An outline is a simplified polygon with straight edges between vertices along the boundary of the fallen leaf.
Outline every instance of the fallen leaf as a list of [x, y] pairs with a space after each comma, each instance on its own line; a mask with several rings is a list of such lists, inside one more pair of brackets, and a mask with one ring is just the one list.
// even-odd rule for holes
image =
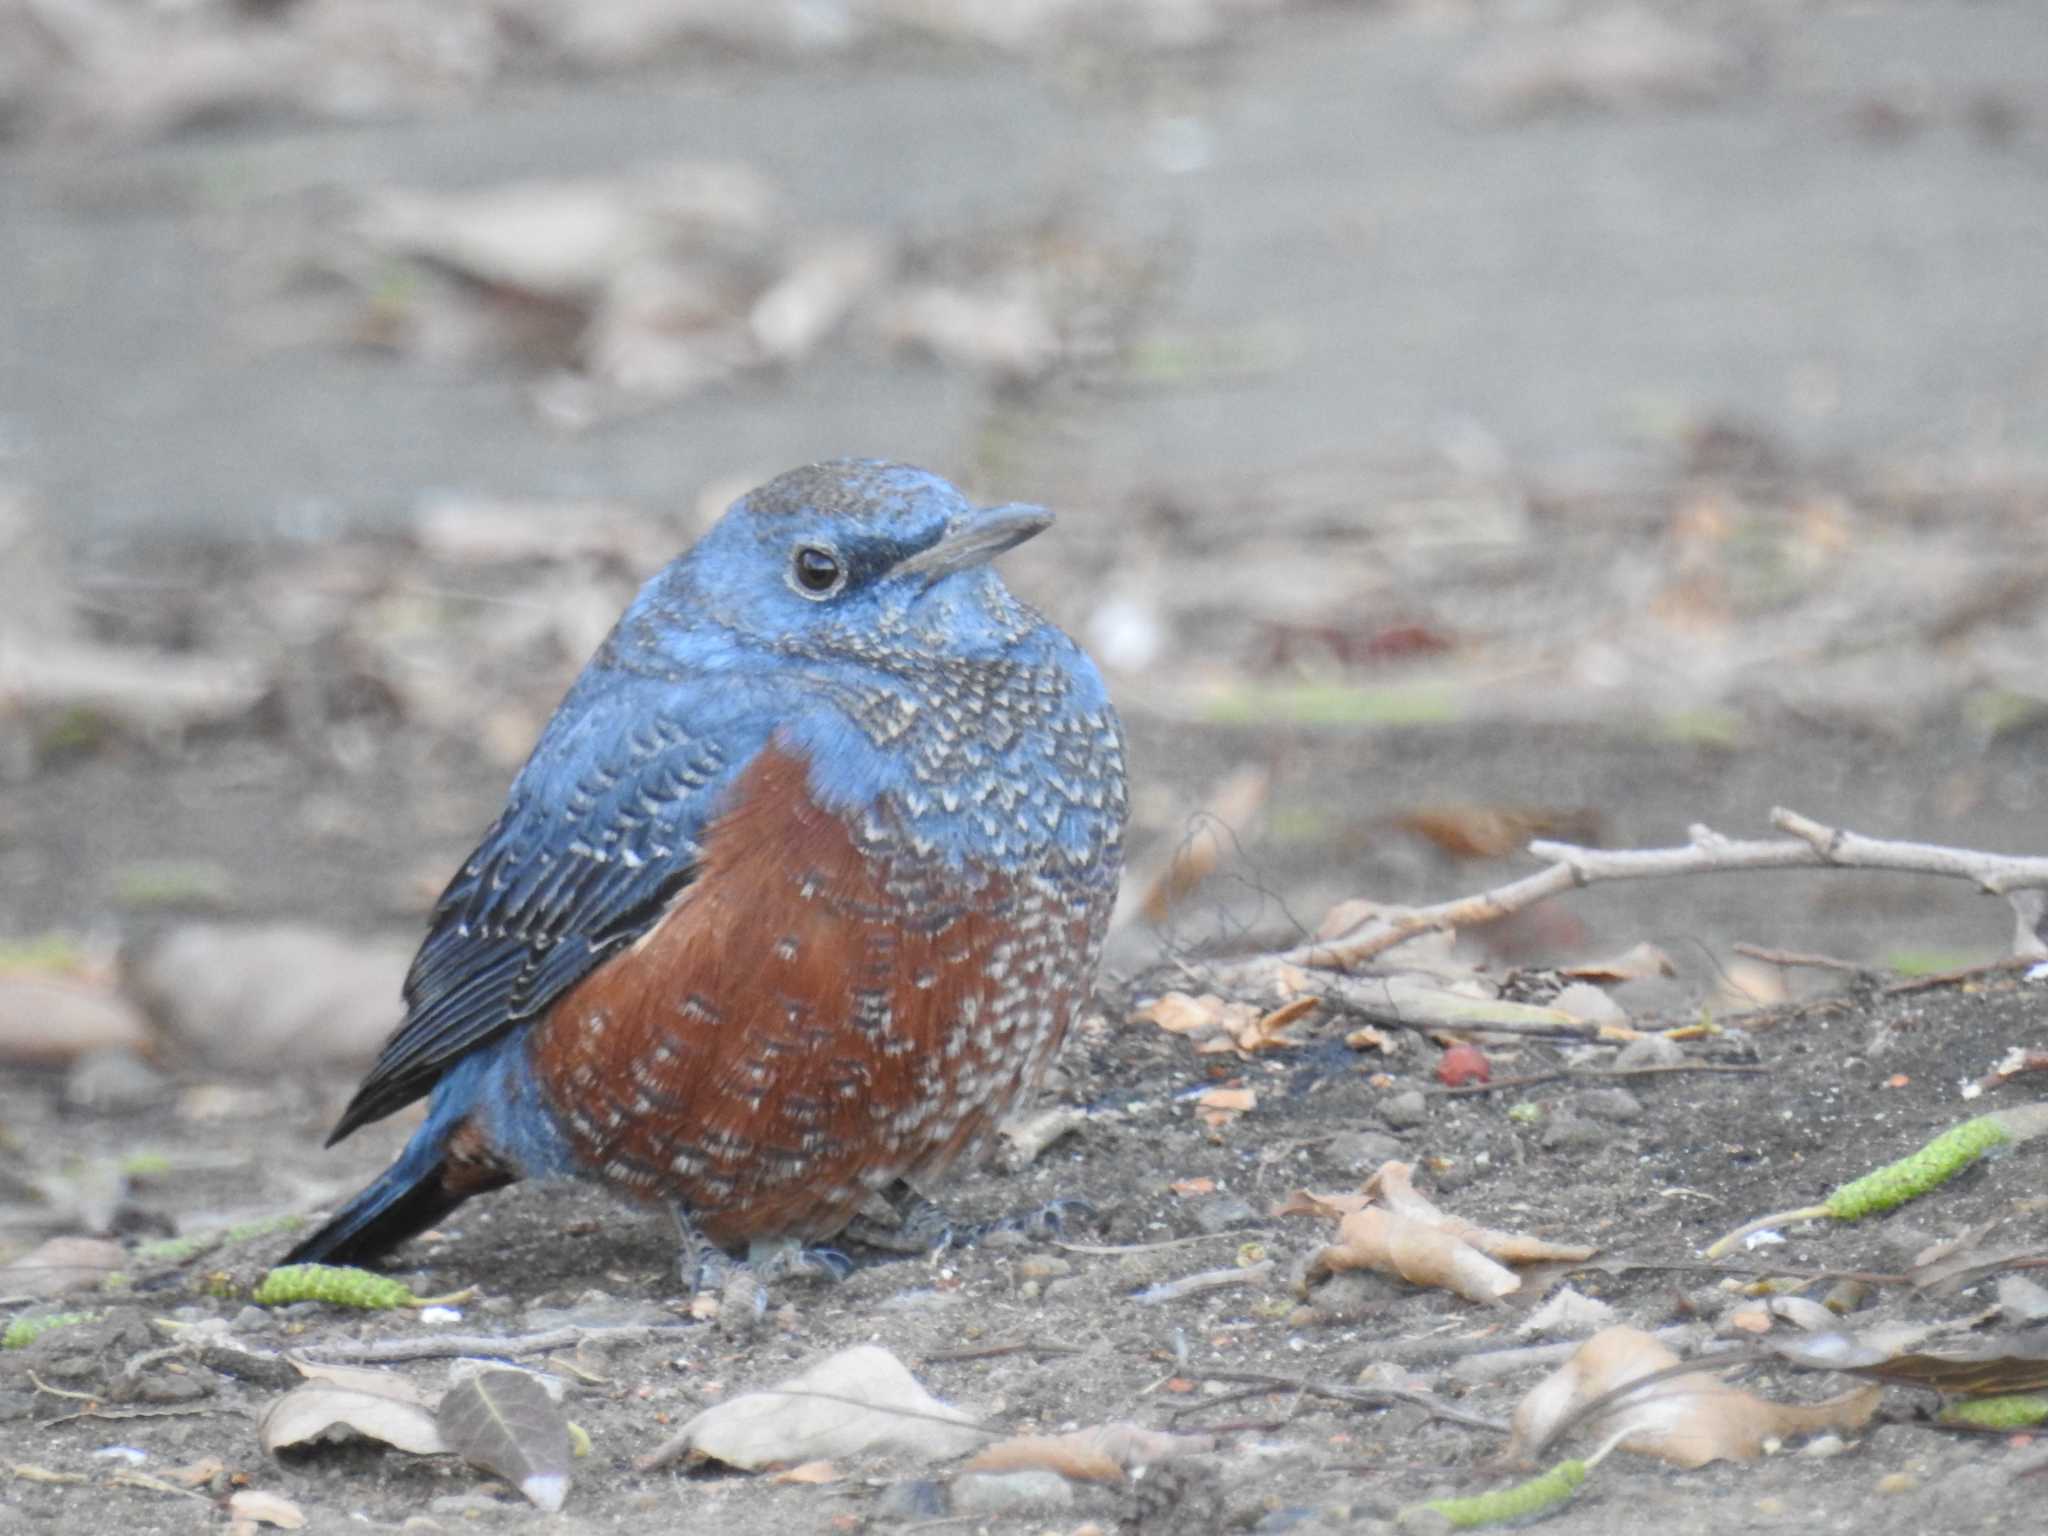
[[572, 1457], [567, 1419], [538, 1379], [525, 1371], [488, 1368], [450, 1388], [439, 1406], [436, 1420], [449, 1448], [477, 1467], [508, 1479], [534, 1505], [551, 1513], [560, 1511], [567, 1494]]
[[1391, 1160], [1374, 1173], [1360, 1196], [1315, 1196], [1301, 1191], [1282, 1207], [1282, 1212], [1344, 1209], [1335, 1242], [1312, 1256], [1307, 1277], [1312, 1281], [1335, 1271], [1364, 1268], [1397, 1275], [1413, 1283], [1447, 1289], [1469, 1300], [1490, 1304], [1519, 1289], [1521, 1282], [1508, 1263], [1580, 1262], [1597, 1252], [1590, 1246], [1555, 1244], [1529, 1235], [1492, 1230], [1445, 1213], [1413, 1189], [1409, 1165]]
[[1207, 1177], [1194, 1177], [1171, 1182], [1169, 1188], [1172, 1192], [1184, 1198], [1213, 1193], [1217, 1187], [1215, 1179]]
[[1449, 1290], [1465, 1299], [1483, 1303], [1494, 1302], [1520, 1288], [1520, 1277], [1440, 1228], [1373, 1205], [1342, 1218], [1336, 1242], [1319, 1251], [1310, 1261], [1310, 1279], [1341, 1270], [1368, 1269], [1394, 1274], [1414, 1284]]
[[641, 1470], [649, 1470], [689, 1453], [750, 1470], [816, 1459], [839, 1459], [877, 1450], [896, 1450], [927, 1461], [963, 1454], [986, 1440], [965, 1413], [931, 1396], [893, 1354], [879, 1346], [863, 1344], [838, 1352], [808, 1370], [773, 1387], [745, 1393], [698, 1413], [662, 1446], [639, 1461]]
[[1220, 1128], [1228, 1125], [1238, 1116], [1253, 1109], [1257, 1103], [1255, 1091], [1247, 1088], [1220, 1087], [1210, 1089], [1197, 1096], [1195, 1101], [1200, 1118], [1211, 1128]]
[[[1620, 1433], [1623, 1448], [1693, 1469], [1716, 1460], [1748, 1461], [1761, 1455], [1768, 1441], [1823, 1430], [1854, 1432], [1868, 1423], [1879, 1405], [1882, 1389], [1874, 1384], [1813, 1404], [1781, 1404], [1753, 1395], [1702, 1371], [1656, 1382], [1618, 1399], [1613, 1406], [1578, 1426], [1588, 1438], [1604, 1439]], [[1678, 1355], [1652, 1336], [1632, 1327], [1610, 1327], [1588, 1339], [1556, 1372], [1532, 1389], [1515, 1409], [1509, 1457], [1533, 1456], [1578, 1407], [1642, 1377], [1681, 1363]]]
[[1150, 1022], [1171, 1033], [1182, 1034], [1204, 1033], [1219, 1027], [1226, 1005], [1222, 998], [1211, 994], [1196, 997], [1180, 992], [1169, 992], [1135, 1010], [1129, 1017], [1132, 1023]]
[[1296, 1190], [1274, 1209], [1274, 1216], [1302, 1214], [1338, 1219], [1363, 1208], [1371, 1202], [1372, 1196], [1358, 1191], [1335, 1194], [1319, 1194], [1304, 1190]]
[[302, 1529], [308, 1518], [296, 1504], [278, 1494], [242, 1488], [228, 1499], [228, 1513], [232, 1519], [269, 1525], [288, 1530]]
[[1853, 1334], [1825, 1333], [1773, 1341], [1775, 1352], [1803, 1366], [1842, 1371], [1876, 1380], [1904, 1383], [1951, 1395], [1989, 1396], [2048, 1391], [2048, 1332], [2038, 1328], [2017, 1334], [1926, 1349], [1888, 1349]]
[[289, 1362], [305, 1379], [386, 1398], [431, 1410], [439, 1400], [439, 1394], [427, 1393], [407, 1377], [392, 1370], [335, 1363], [317, 1362], [291, 1357]]
[[258, 1423], [259, 1443], [267, 1453], [317, 1440], [340, 1427], [412, 1454], [437, 1455], [450, 1449], [433, 1414], [421, 1403], [324, 1381], [311, 1381], [286, 1392], [269, 1404]]
[[1595, 961], [1560, 967], [1559, 974], [1581, 981], [1614, 983], [1676, 975], [1676, 967], [1666, 952], [1644, 940], [1618, 955]]
[[1394, 824], [1427, 840], [1452, 857], [1469, 860], [1502, 858], [1521, 852], [1532, 839], [1550, 837], [1580, 843], [1597, 841], [1601, 819], [1592, 810], [1480, 804], [1447, 804], [1414, 809], [1394, 817]]
[[1179, 1434], [1151, 1429], [1129, 1421], [1118, 1421], [1057, 1435], [1015, 1437], [984, 1448], [963, 1466], [966, 1471], [1004, 1472], [1034, 1468], [1048, 1469], [1075, 1481], [1120, 1482], [1127, 1469], [1181, 1456], [1214, 1451], [1217, 1438], [1206, 1434]]
[[1391, 1053], [1396, 1047], [1396, 1038], [1388, 1035], [1376, 1026], [1365, 1025], [1351, 1031], [1343, 1038], [1346, 1046], [1355, 1050], [1376, 1050], [1384, 1054]]
[[773, 1474], [769, 1480], [776, 1483], [813, 1485], [829, 1483], [838, 1480], [842, 1475], [831, 1460], [818, 1459], [801, 1463]]

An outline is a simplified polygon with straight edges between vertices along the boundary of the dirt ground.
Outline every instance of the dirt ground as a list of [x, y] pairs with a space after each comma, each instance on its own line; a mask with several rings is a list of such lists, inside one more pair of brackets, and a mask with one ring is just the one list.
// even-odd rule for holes
[[[1767, 833], [1774, 805], [1867, 833], [2015, 853], [2048, 851], [2048, 308], [2048, 119], [2034, 100], [2048, 35], [2032, 5], [1314, 5], [573, 7], [500, 0], [439, 9], [0, 4], [0, 220], [23, 258], [1, 302], [0, 535], [0, 1266], [62, 1236], [118, 1243], [140, 1289], [49, 1299], [34, 1271], [0, 1268], [0, 1322], [62, 1308], [94, 1315], [0, 1357], [0, 1533], [216, 1530], [237, 1487], [288, 1497], [314, 1530], [1373, 1531], [1419, 1500], [1512, 1483], [1500, 1428], [1548, 1364], [1492, 1373], [1489, 1355], [1579, 1336], [1530, 1314], [1565, 1287], [1698, 1349], [1750, 1345], [1766, 1265], [1808, 1300], [1868, 1280], [1842, 1327], [2025, 1350], [2040, 1331], [2041, 1150], [2021, 1145], [1893, 1214], [1705, 1263], [1704, 1244], [1756, 1214], [1806, 1204], [1978, 1112], [2039, 1100], [2034, 1076], [1966, 1095], [2016, 1047], [2043, 1049], [2048, 985], [2008, 970], [1913, 987], [2011, 948], [2012, 913], [1957, 879], [1841, 872], [1723, 874], [1592, 887], [1459, 936], [1458, 965], [1542, 1002], [1563, 965], [1655, 943], [1673, 972], [1610, 988], [1635, 1031], [1691, 1027], [1674, 1070], [1613, 1078], [1621, 1044], [1488, 1040], [1492, 1092], [1444, 1092], [1438, 1039], [1398, 1030], [1388, 1054], [1343, 1043], [1360, 1021], [1326, 1009], [1256, 1056], [1208, 1055], [1132, 1013], [1213, 962], [1294, 943], [1337, 901], [1435, 902], [1533, 871], [1531, 836], [1632, 848]], [[970, 1221], [1079, 1198], [1096, 1216], [927, 1259], [868, 1254], [842, 1284], [782, 1286], [754, 1331], [692, 1314], [663, 1221], [579, 1188], [520, 1188], [474, 1202], [397, 1261], [419, 1294], [478, 1288], [448, 1321], [206, 1295], [210, 1270], [252, 1279], [283, 1235], [168, 1267], [145, 1244], [332, 1206], [403, 1142], [406, 1119], [319, 1147], [390, 1015], [402, 959], [569, 679], [636, 586], [747, 482], [845, 450], [915, 457], [987, 496], [1044, 499], [1061, 520], [1004, 570], [1101, 658], [1132, 735], [1134, 896], [1176, 850], [1213, 831], [1217, 866], [1158, 923], [1129, 912], [1045, 1100], [1081, 1111], [1071, 1135], [937, 1191]], [[267, 1456], [254, 1425], [282, 1378], [224, 1372], [165, 1324], [214, 1325], [258, 1352], [587, 1328], [585, 1343], [542, 1356], [592, 1445], [557, 1516], [458, 1462], [351, 1443]], [[1933, 1427], [1934, 1394], [1894, 1384], [1864, 1430], [1691, 1471], [1617, 1452], [1551, 1525], [1574, 1532], [2032, 1530], [2040, 1445]], [[1006, 1434], [1131, 1421], [1217, 1440], [1118, 1484], [976, 1485], [952, 1466], [852, 1457], [823, 1483], [635, 1462], [691, 1414], [860, 1341], [888, 1348], [936, 1395]], [[1390, 1279], [1305, 1280], [1333, 1222], [1274, 1211], [1294, 1190], [1350, 1191], [1391, 1158], [1456, 1216], [1599, 1250], [1493, 1307]], [[564, 245], [562, 283], [505, 258], [465, 193], [583, 177], [598, 225], [661, 202], [636, 167], [729, 162], [656, 269]], [[798, 350], [777, 352], [751, 317], [765, 294], [841, 307]], [[1812, 1401], [1853, 1383], [1772, 1363], [1745, 1369], [1765, 1395]], [[390, 235], [399, 190], [440, 223], [414, 248]], [[254, 938], [180, 973], [161, 960], [195, 937]], [[1151, 1287], [1242, 1267], [1242, 1281], [1158, 1302]], [[1209, 1124], [1199, 1093], [1250, 1088], [1253, 1108]], [[1834, 970], [1762, 962], [1736, 945], [1832, 956]], [[438, 1390], [451, 1362], [428, 1354], [388, 1368]], [[1964, 1272], [1938, 1283], [1922, 1256], [1955, 1238]], [[80, 1055], [85, 1022], [133, 1032]], [[23, 1006], [56, 984], [85, 1012]]]

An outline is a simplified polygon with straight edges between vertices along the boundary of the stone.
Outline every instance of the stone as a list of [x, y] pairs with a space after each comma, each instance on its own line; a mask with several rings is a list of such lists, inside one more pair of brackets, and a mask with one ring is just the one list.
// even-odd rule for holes
[[1421, 1091], [1410, 1089], [1391, 1095], [1379, 1105], [1380, 1117], [1387, 1126], [1395, 1130], [1405, 1130], [1420, 1126], [1428, 1117], [1428, 1103]]
[[1058, 1473], [1040, 1468], [1007, 1473], [964, 1473], [954, 1479], [951, 1490], [952, 1513], [957, 1517], [1019, 1517], [1058, 1514], [1069, 1508], [1075, 1499], [1071, 1486]]

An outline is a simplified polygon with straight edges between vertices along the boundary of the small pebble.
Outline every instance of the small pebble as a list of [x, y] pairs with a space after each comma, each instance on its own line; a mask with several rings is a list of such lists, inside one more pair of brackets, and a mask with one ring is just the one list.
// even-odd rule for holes
[[2048, 1289], [2022, 1275], [2000, 1276], [1996, 1291], [1998, 1305], [2007, 1318], [2018, 1323], [2033, 1323], [2048, 1317]]
[[956, 1517], [993, 1517], [1055, 1514], [1064, 1511], [1073, 1503], [1073, 1489], [1060, 1474], [1041, 1468], [1008, 1473], [964, 1473], [952, 1480], [951, 1507]]
[[878, 1518], [904, 1522], [942, 1519], [947, 1518], [950, 1512], [949, 1492], [943, 1484], [927, 1479], [891, 1483], [881, 1491], [875, 1502], [874, 1513]]
[[1387, 1126], [1395, 1130], [1411, 1129], [1420, 1126], [1428, 1117], [1428, 1103], [1420, 1090], [1410, 1089], [1389, 1096], [1379, 1104], [1380, 1117]]
[[1847, 1443], [1838, 1433], [1826, 1432], [1815, 1436], [1802, 1447], [1799, 1453], [1803, 1456], [1816, 1459], [1826, 1459], [1840, 1454], [1847, 1449]]
[[81, 1055], [72, 1065], [65, 1084], [65, 1098], [71, 1105], [106, 1112], [138, 1108], [159, 1099], [168, 1089], [167, 1079], [132, 1050], [121, 1048], [104, 1048]]
[[1544, 1149], [1552, 1151], [1575, 1150], [1588, 1150], [1604, 1147], [1610, 1139], [1611, 1134], [1607, 1128], [1593, 1121], [1572, 1115], [1560, 1115], [1549, 1121], [1540, 1134], [1540, 1144]]
[[1323, 1157], [1339, 1172], [1364, 1176], [1374, 1172], [1385, 1163], [1403, 1157], [1404, 1149], [1400, 1141], [1394, 1137], [1383, 1133], [1366, 1131], [1352, 1131], [1333, 1136], [1323, 1147]]
[[1205, 1234], [1216, 1234], [1236, 1227], [1254, 1224], [1259, 1220], [1258, 1212], [1242, 1197], [1232, 1194], [1218, 1194], [1195, 1201], [1191, 1212], [1195, 1225]]
[[268, 1331], [273, 1325], [274, 1319], [267, 1309], [253, 1305], [246, 1305], [240, 1309], [228, 1324], [230, 1331], [237, 1334], [248, 1334]]
[[1589, 1090], [1577, 1096], [1576, 1105], [1579, 1113], [1591, 1119], [1620, 1124], [1638, 1121], [1645, 1111], [1640, 1100], [1626, 1088], [1610, 1087]]
[[1617, 1053], [1614, 1064], [1617, 1069], [1633, 1069], [1645, 1067], [1677, 1065], [1685, 1060], [1685, 1052], [1680, 1045], [1661, 1036], [1651, 1035], [1630, 1042]]
[[1034, 1255], [1021, 1260], [1016, 1267], [1016, 1273], [1023, 1279], [1047, 1280], [1066, 1276], [1072, 1273], [1071, 1263], [1063, 1258], [1051, 1255]]
[[1904, 1472], [1894, 1472], [1881, 1477], [1875, 1486], [1880, 1494], [1897, 1495], [1912, 1492], [1918, 1485], [1918, 1480], [1913, 1474]]

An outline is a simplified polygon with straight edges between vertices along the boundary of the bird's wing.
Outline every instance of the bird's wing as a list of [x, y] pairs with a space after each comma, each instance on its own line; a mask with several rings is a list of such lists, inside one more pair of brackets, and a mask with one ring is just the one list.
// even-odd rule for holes
[[586, 973], [650, 928], [695, 872], [705, 828], [721, 792], [764, 742], [768, 727], [711, 689], [615, 672], [585, 678], [572, 690], [512, 787], [506, 808], [441, 897], [403, 989], [407, 1012], [331, 1134], [328, 1144], [426, 1094], [453, 1061], [544, 1011]]

